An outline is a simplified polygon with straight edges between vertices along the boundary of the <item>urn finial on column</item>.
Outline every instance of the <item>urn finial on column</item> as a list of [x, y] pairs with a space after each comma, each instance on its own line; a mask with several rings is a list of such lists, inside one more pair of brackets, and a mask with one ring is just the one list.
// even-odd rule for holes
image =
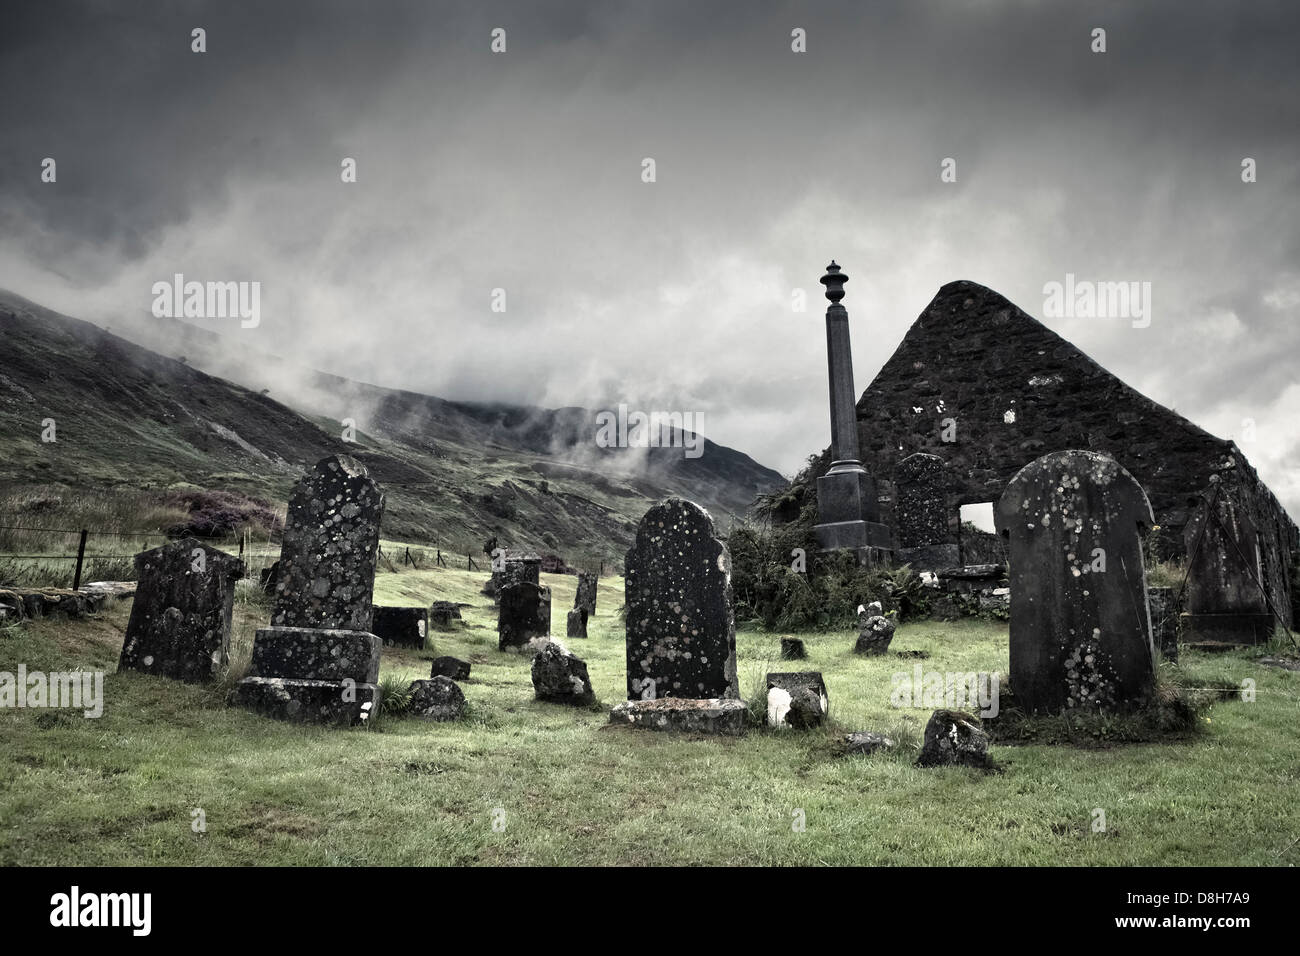
[[847, 274], [843, 274], [840, 266], [833, 259], [827, 268], [826, 274], [819, 280], [826, 288], [825, 297], [834, 304], [838, 304], [844, 296], [844, 284], [849, 278]]

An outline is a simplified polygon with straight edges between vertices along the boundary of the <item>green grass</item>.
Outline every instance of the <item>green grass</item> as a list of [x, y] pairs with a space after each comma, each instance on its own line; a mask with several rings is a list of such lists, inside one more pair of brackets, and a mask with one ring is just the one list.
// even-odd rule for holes
[[[742, 696], [770, 669], [818, 669], [827, 679], [835, 727], [823, 733], [751, 733], [740, 739], [690, 738], [610, 726], [604, 713], [533, 701], [528, 660], [496, 651], [495, 612], [479, 591], [485, 573], [405, 569], [376, 578], [376, 603], [469, 602], [465, 626], [422, 651], [385, 649], [381, 678], [399, 682], [426, 677], [431, 657], [450, 653], [473, 662], [468, 718], [453, 725], [387, 718], [377, 729], [329, 730], [278, 723], [223, 706], [223, 686], [205, 688], [114, 670], [129, 604], [82, 621], [46, 620], [0, 632], [0, 670], [92, 666], [107, 669], [105, 714], [98, 721], [56, 712], [0, 711], [0, 864], [828, 864], [1284, 865], [1300, 862], [1300, 809], [1293, 800], [1300, 777], [1300, 675], [1254, 664], [1261, 650], [1205, 656], [1185, 651], [1181, 669], [1188, 681], [1234, 686], [1247, 676], [1258, 682], [1256, 702], [1222, 701], [1210, 709], [1198, 735], [1177, 742], [1092, 748], [1034, 745], [993, 747], [1002, 774], [912, 767], [928, 711], [889, 706], [890, 674], [912, 670], [913, 659], [855, 657], [852, 633], [803, 634], [810, 660], [779, 662], [779, 635], [743, 630], [738, 636]], [[1006, 671], [1007, 633], [1001, 623], [903, 624], [891, 649], [927, 651], [924, 667], [943, 671]], [[607, 706], [625, 697], [620, 578], [605, 578], [588, 640], [566, 642], [588, 661], [596, 693]], [[836, 758], [837, 734], [856, 729], [884, 730], [904, 742], [896, 753]], [[244, 585], [236, 607], [235, 670], [267, 615], [264, 598]], [[557, 634], [573, 599], [575, 578], [548, 575]], [[1092, 809], [1105, 809], [1107, 832], [1091, 832]], [[194, 809], [204, 810], [206, 833], [190, 830]], [[795, 810], [803, 810], [807, 829], [794, 832]], [[504, 830], [492, 828], [497, 809], [504, 811]]]

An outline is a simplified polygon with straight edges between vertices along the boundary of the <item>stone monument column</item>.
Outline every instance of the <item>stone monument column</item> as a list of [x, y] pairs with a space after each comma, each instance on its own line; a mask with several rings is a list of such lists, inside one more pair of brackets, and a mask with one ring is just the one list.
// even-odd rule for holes
[[890, 546], [888, 528], [880, 522], [875, 483], [860, 463], [856, 416], [856, 406], [847, 310], [840, 303], [848, 277], [833, 260], [820, 281], [826, 288], [826, 297], [831, 303], [826, 312], [827, 346], [832, 442], [832, 463], [828, 472], [817, 480], [818, 520], [815, 531], [819, 547], [824, 551], [847, 549], [857, 550], [865, 561], [872, 550], [887, 550]]

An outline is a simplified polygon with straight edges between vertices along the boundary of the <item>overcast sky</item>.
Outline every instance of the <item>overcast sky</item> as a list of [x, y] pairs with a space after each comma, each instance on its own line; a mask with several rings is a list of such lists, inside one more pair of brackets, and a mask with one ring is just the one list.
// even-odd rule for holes
[[[1046, 323], [1136, 388], [1219, 436], [1236, 439], [1294, 515], [1300, 515], [1300, 241], [1300, 6], [1293, 2], [1093, 4], [1017, 2], [617, 3], [66, 3], [11, 0], [0, 19], [0, 284], [57, 310], [103, 323], [150, 309], [152, 283], [172, 277], [262, 283], [261, 326], [205, 322], [249, 344], [351, 377], [451, 398], [703, 412], [706, 434], [788, 474], [829, 443], [821, 273], [832, 256], [845, 267], [859, 394], [942, 283], [963, 278], [985, 283], [1043, 320], [1044, 284], [1066, 277], [1152, 283], [1152, 322], [1144, 329], [1122, 319], [1045, 319]], [[191, 28], [206, 28], [207, 53], [191, 53]], [[39, 181], [44, 157], [57, 159], [57, 183]], [[340, 182], [343, 157], [357, 160], [357, 183]], [[1256, 159], [1258, 183], [1242, 183], [1242, 158]], [[957, 182], [940, 182], [940, 162], [956, 159]], [[506, 53], [490, 51], [494, 27], [506, 29]], [[1106, 29], [1106, 53], [1091, 52], [1093, 28]], [[506, 289], [506, 313], [491, 312], [493, 288]], [[793, 29], [806, 30], [807, 53], [791, 51]], [[791, 309], [796, 288], [808, 291], [808, 312]], [[643, 158], [656, 160], [656, 182], [642, 182]]]

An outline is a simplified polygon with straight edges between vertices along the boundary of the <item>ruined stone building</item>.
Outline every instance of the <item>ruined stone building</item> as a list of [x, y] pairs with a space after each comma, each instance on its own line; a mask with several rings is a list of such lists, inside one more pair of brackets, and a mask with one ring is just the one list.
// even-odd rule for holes
[[[1136, 478], [1148, 495], [1159, 529], [1152, 542], [1162, 557], [1182, 558], [1199, 543], [1200, 583], [1239, 591], [1235, 610], [1267, 614], [1270, 600], [1291, 623], [1291, 567], [1300, 540], [1294, 523], [1233, 442], [1219, 439], [1128, 386], [1065, 340], [993, 290], [965, 280], [943, 285], [856, 404], [862, 462], [877, 481], [882, 518], [889, 526], [901, 560], [922, 555], [933, 566], [962, 563], [972, 541], [963, 542], [960, 506], [997, 501], [1018, 469], [1054, 450], [1083, 449], [1109, 454]], [[1200, 531], [1210, 499], [1219, 515], [1207, 534]], [[1205, 611], [1224, 603], [1207, 591], [1199, 600]]]

